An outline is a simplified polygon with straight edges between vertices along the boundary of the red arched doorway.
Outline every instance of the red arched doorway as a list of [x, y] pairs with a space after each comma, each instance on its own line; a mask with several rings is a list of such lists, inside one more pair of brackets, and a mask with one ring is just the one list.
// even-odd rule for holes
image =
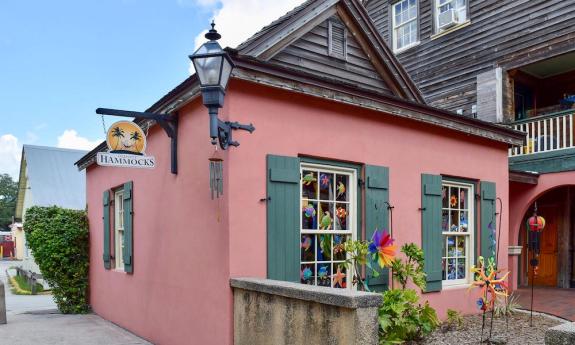
[[[575, 244], [575, 233], [574, 229], [575, 217], [575, 187], [569, 186], [563, 186], [546, 191], [536, 199], [539, 215], [545, 217], [546, 225], [541, 238], [541, 249], [538, 269], [534, 281], [535, 286], [560, 287], [566, 288], [572, 287], [575, 282], [574, 252]], [[532, 255], [528, 250], [527, 243], [527, 233], [526, 220], [533, 214], [533, 203], [524, 215], [519, 235], [519, 242], [523, 247], [519, 262], [520, 276], [519, 283], [524, 286], [532, 283], [532, 275], [529, 263]]]

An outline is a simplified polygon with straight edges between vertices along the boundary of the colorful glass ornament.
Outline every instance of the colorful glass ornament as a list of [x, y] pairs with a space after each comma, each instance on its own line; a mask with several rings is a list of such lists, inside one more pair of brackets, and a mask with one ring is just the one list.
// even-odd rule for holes
[[303, 207], [305, 217], [308, 218], [314, 217], [316, 214], [315, 208], [311, 204], [307, 204], [309, 205]]
[[336, 213], [337, 217], [341, 220], [344, 220], [346, 218], [347, 214], [347, 212], [345, 208], [343, 207], [338, 207]]
[[338, 265], [336, 273], [333, 277], [334, 286], [338, 285], [341, 287], [345, 287], [345, 282], [344, 280], [346, 276], [346, 274], [341, 272], [341, 267], [339, 266]]
[[301, 246], [305, 251], [309, 250], [312, 244], [312, 241], [310, 236], [305, 236], [301, 244]]
[[530, 230], [536, 232], [541, 232], [545, 228], [546, 222], [544, 218], [543, 217], [534, 215], [528, 219], [528, 225]]
[[456, 207], [457, 205], [457, 197], [454, 195], [452, 195], [450, 199], [450, 203], [451, 207]]
[[301, 279], [306, 281], [311, 279], [312, 275], [312, 272], [310, 268], [308, 267], [306, 267], [301, 273]]
[[393, 243], [394, 241], [386, 230], [378, 231], [376, 230], [373, 236], [372, 241], [369, 246], [369, 252], [375, 257], [377, 257], [378, 264], [382, 268], [391, 266], [393, 260], [395, 256], [396, 247]]
[[343, 183], [340, 181], [339, 183], [338, 181], [337, 194], [336, 198], [339, 198], [345, 194], [346, 190], [344, 183]]
[[312, 184], [314, 182], [318, 180], [314, 177], [313, 173], [309, 173], [303, 176], [302, 180], [302, 184], [308, 186]]
[[326, 189], [329, 188], [329, 178], [327, 174], [322, 173], [321, 175], [320, 173], [320, 185], [322, 189]]

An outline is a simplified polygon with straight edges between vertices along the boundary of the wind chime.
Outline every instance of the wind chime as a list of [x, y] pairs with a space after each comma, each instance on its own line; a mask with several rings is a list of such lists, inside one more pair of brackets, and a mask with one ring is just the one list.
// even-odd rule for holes
[[539, 263], [541, 236], [542, 232], [545, 227], [545, 219], [542, 217], [537, 215], [537, 204], [535, 201], [533, 216], [528, 219], [526, 224], [529, 231], [529, 240], [528, 247], [531, 252], [531, 258], [530, 262], [531, 272], [531, 295], [530, 318], [530, 326], [532, 326], [533, 307], [535, 275], [536, 275]]
[[214, 153], [209, 159], [210, 186], [211, 196], [212, 200], [215, 198], [219, 198], [223, 193], [223, 159], [219, 156], [217, 146], [216, 147]]

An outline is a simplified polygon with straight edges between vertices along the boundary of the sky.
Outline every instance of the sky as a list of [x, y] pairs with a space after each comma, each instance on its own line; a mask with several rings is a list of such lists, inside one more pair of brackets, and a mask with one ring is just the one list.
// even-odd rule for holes
[[19, 168], [22, 145], [26, 144], [90, 150], [105, 138], [105, 127], [122, 118], [96, 115], [95, 108], [102, 107], [143, 111], [189, 76], [190, 66], [188, 56], [204, 41], [203, 34], [213, 18], [222, 37], [221, 45], [234, 47], [269, 23], [304, 1], [302, 0], [51, 0], [36, 0], [20, 1], [0, 0], [0, 174], [9, 173], [16, 181]]

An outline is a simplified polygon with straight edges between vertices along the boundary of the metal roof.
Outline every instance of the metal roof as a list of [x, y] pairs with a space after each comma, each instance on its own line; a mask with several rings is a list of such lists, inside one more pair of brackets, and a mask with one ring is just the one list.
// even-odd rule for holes
[[[65, 208], [82, 210], [86, 208], [86, 184], [85, 171], [78, 171], [73, 164], [89, 151], [56, 148], [28, 145], [24, 145], [21, 165], [25, 165], [25, 177], [27, 178], [32, 197], [32, 205], [37, 206], [51, 206], [55, 205]], [[26, 188], [25, 182], [21, 177], [20, 188]]]

